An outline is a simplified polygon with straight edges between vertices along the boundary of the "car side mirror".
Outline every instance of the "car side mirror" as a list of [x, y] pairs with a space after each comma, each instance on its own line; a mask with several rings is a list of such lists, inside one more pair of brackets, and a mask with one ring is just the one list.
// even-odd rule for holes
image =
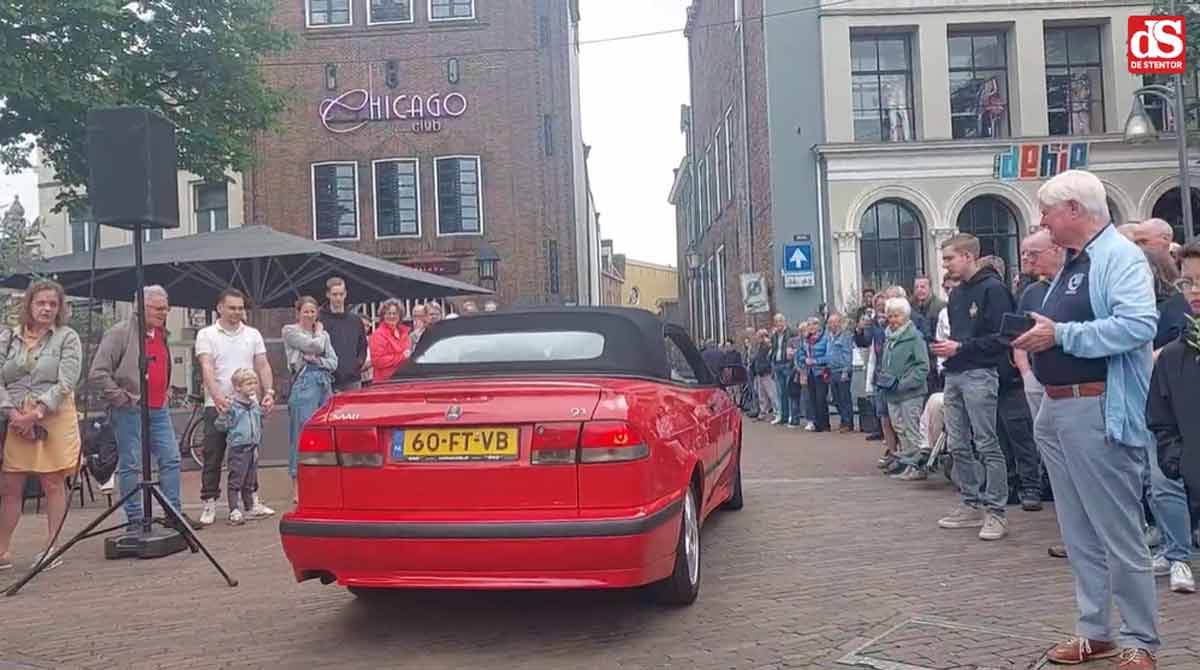
[[722, 368], [720, 374], [721, 385], [726, 387], [739, 386], [747, 382], [748, 377], [747, 372], [745, 367], [740, 365], [727, 365]]

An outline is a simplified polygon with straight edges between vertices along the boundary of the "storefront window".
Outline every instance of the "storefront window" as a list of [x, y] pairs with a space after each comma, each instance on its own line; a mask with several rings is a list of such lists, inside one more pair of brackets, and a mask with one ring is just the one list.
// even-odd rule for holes
[[864, 214], [861, 221], [861, 270], [863, 278], [863, 288], [883, 289], [893, 285], [899, 285], [911, 289], [916, 277], [925, 274], [923, 230], [915, 210], [905, 201], [888, 199], [880, 201], [871, 206]]
[[414, 159], [379, 161], [375, 163], [374, 185], [376, 216], [376, 238], [420, 235], [419, 208], [418, 162]]

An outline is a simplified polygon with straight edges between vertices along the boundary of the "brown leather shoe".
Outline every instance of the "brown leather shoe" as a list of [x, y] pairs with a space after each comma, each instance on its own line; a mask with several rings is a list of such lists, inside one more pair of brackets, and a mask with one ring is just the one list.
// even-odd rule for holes
[[1126, 649], [1121, 653], [1120, 662], [1118, 666], [1119, 670], [1156, 670], [1157, 665], [1155, 656], [1150, 652], [1143, 649]]
[[1056, 544], [1048, 547], [1047, 552], [1051, 557], [1062, 558], [1067, 558], [1067, 552], [1064, 545]]
[[[1052, 663], [1066, 665], [1075, 665], [1098, 659], [1113, 658], [1122, 652], [1115, 642], [1107, 641], [1092, 640], [1076, 637], [1059, 644], [1046, 653], [1046, 658]], [[1128, 670], [1140, 670], [1139, 667], [1131, 666]]]

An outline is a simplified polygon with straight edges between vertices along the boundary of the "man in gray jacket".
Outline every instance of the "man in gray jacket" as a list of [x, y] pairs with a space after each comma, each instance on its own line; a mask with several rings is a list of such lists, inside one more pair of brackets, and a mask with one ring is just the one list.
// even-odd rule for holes
[[[109, 412], [118, 444], [118, 478], [121, 495], [125, 494], [137, 487], [141, 476], [141, 433], [139, 347], [136, 319], [132, 317], [107, 330], [94, 357], [88, 379], [100, 394]], [[182, 514], [180, 494], [180, 453], [168, 405], [171, 373], [171, 360], [165, 325], [170, 308], [167, 292], [160, 285], [144, 287], [147, 331], [144, 335], [147, 359], [148, 395], [150, 418], [150, 451], [156, 461], [163, 493], [172, 506]], [[125, 500], [124, 511], [131, 525], [143, 520], [142, 496], [134, 495]], [[199, 529], [199, 524], [188, 518], [189, 525]]]

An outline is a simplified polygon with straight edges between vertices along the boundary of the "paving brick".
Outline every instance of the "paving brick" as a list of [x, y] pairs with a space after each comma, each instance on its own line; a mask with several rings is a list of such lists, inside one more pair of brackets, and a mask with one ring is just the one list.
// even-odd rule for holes
[[[908, 486], [879, 476], [873, 466], [879, 447], [856, 436], [813, 435], [755, 423], [748, 427], [744, 460], [746, 509], [712, 516], [704, 527], [704, 583], [699, 602], [689, 609], [661, 609], [628, 592], [521, 593], [401, 592], [378, 607], [366, 606], [338, 587], [294, 583], [280, 548], [275, 521], [253, 522], [237, 529], [220, 523], [200, 535], [242, 585], [229, 589], [201, 557], [183, 554], [152, 561], [104, 561], [100, 539], [86, 541], [67, 554], [65, 565], [36, 579], [16, 598], [0, 599], [0, 666], [85, 670], [183, 668], [418, 668], [422, 670], [473, 668], [502, 662], [506, 670], [617, 669], [836, 668], [849, 655], [949, 670], [1028, 669], [1039, 652], [1074, 629], [1074, 600], [1068, 563], [1047, 557], [1044, 548], [1058, 538], [1052, 507], [1040, 513], [1012, 512], [1010, 538], [998, 543], [979, 542], [972, 533], [939, 530], [935, 519], [956, 501], [950, 486], [942, 480]], [[1200, 669], [1200, 598], [1171, 594], [1160, 581], [1164, 669]], [[42, 521], [28, 514], [18, 531], [14, 556], [26, 562], [41, 541]], [[68, 527], [77, 530], [100, 509], [73, 509]], [[283, 510], [287, 487], [275, 484], [266, 491], [268, 502]]]

